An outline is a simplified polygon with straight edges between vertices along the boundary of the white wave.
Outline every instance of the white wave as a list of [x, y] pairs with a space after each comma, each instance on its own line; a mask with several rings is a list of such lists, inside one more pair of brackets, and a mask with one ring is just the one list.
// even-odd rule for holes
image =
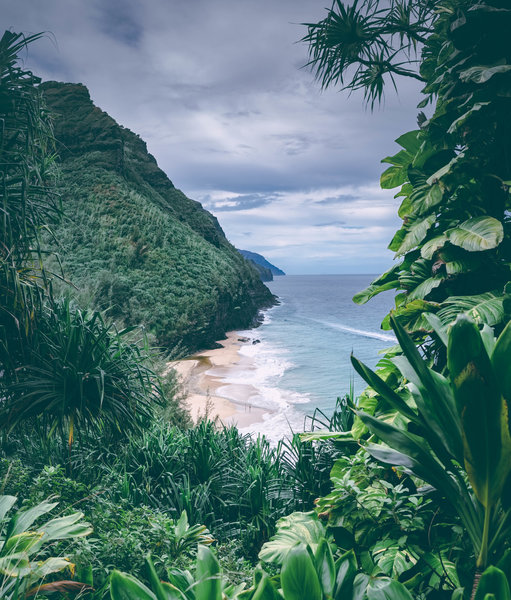
[[355, 328], [345, 325], [337, 323], [333, 323], [329, 322], [312, 319], [310, 319], [329, 327], [340, 331], [344, 331], [348, 333], [365, 337], [370, 338], [397, 343], [397, 339], [394, 335]]

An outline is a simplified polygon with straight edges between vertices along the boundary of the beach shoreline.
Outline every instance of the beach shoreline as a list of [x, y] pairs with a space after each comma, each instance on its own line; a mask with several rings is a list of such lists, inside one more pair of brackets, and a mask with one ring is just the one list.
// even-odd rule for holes
[[251, 368], [249, 359], [239, 353], [242, 346], [251, 342], [236, 330], [226, 333], [226, 339], [217, 342], [220, 347], [199, 352], [183, 359], [167, 363], [165, 373], [172, 368], [176, 372], [179, 384], [184, 395], [186, 404], [194, 423], [205, 417], [211, 420], [215, 420], [224, 425], [235, 425], [241, 429], [264, 421], [264, 416], [269, 413], [268, 409], [257, 406], [253, 401], [257, 396], [257, 389], [251, 385], [229, 383], [225, 378], [230, 368], [244, 363], [244, 368]]

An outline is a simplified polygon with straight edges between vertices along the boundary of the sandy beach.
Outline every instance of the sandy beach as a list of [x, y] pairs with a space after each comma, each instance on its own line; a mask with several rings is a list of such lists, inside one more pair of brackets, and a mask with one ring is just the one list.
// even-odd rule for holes
[[[227, 339], [218, 342], [222, 347], [197, 353], [181, 360], [167, 363], [166, 369], [175, 369], [194, 422], [205, 416], [212, 420], [216, 419], [226, 425], [234, 424], [244, 429], [254, 423], [263, 422], [263, 415], [269, 411], [253, 404], [253, 400], [257, 395], [257, 390], [251, 385], [236, 384], [228, 383], [224, 379], [231, 367], [247, 360], [239, 352], [242, 345], [249, 341], [236, 331], [227, 333]], [[250, 364], [245, 364], [245, 368], [250, 368]]]

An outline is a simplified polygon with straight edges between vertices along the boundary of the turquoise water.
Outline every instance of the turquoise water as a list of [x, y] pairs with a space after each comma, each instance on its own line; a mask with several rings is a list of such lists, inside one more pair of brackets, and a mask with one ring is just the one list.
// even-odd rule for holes
[[[290, 427], [296, 431], [302, 427], [305, 415], [310, 415], [317, 406], [327, 414], [333, 410], [337, 397], [346, 394], [352, 381], [357, 394], [366, 386], [353, 370], [350, 361], [351, 352], [368, 365], [374, 366], [379, 359], [379, 351], [394, 345], [395, 339], [391, 332], [380, 330], [380, 323], [393, 304], [393, 293], [387, 293], [376, 297], [361, 307], [352, 302], [353, 295], [368, 285], [375, 277], [370, 275], [304, 275], [279, 277], [267, 285], [280, 300], [280, 304], [266, 312], [263, 324], [259, 328], [239, 333], [250, 340], [239, 350], [245, 359], [225, 379], [227, 384], [250, 384], [258, 392], [250, 399], [253, 405], [269, 409], [264, 423], [246, 429], [263, 432], [276, 440], [289, 432]], [[223, 390], [229, 397], [229, 388]]]

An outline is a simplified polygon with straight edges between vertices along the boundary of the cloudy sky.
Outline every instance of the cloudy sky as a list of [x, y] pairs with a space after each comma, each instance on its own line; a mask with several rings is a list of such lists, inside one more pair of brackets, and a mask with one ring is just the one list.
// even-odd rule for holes
[[392, 264], [392, 253], [385, 248], [399, 224], [393, 192], [379, 190], [378, 179], [384, 167], [379, 160], [399, 149], [393, 140], [414, 127], [420, 86], [412, 80], [401, 81], [399, 97], [389, 89], [384, 105], [372, 113], [364, 107], [361, 95], [330, 90], [322, 93], [309, 70], [301, 68], [307, 61], [307, 46], [297, 42], [307, 31], [300, 23], [320, 21], [330, 0], [90, 0], [8, 0], [1, 6], [6, 27], [26, 33], [49, 31], [48, 37], [33, 44], [24, 62], [45, 80], [80, 82], [87, 86], [95, 103], [122, 124], [140, 135], [176, 187], [200, 202], [218, 218], [229, 240], [239, 248], [259, 252], [290, 274], [313, 273], [378, 273]]

